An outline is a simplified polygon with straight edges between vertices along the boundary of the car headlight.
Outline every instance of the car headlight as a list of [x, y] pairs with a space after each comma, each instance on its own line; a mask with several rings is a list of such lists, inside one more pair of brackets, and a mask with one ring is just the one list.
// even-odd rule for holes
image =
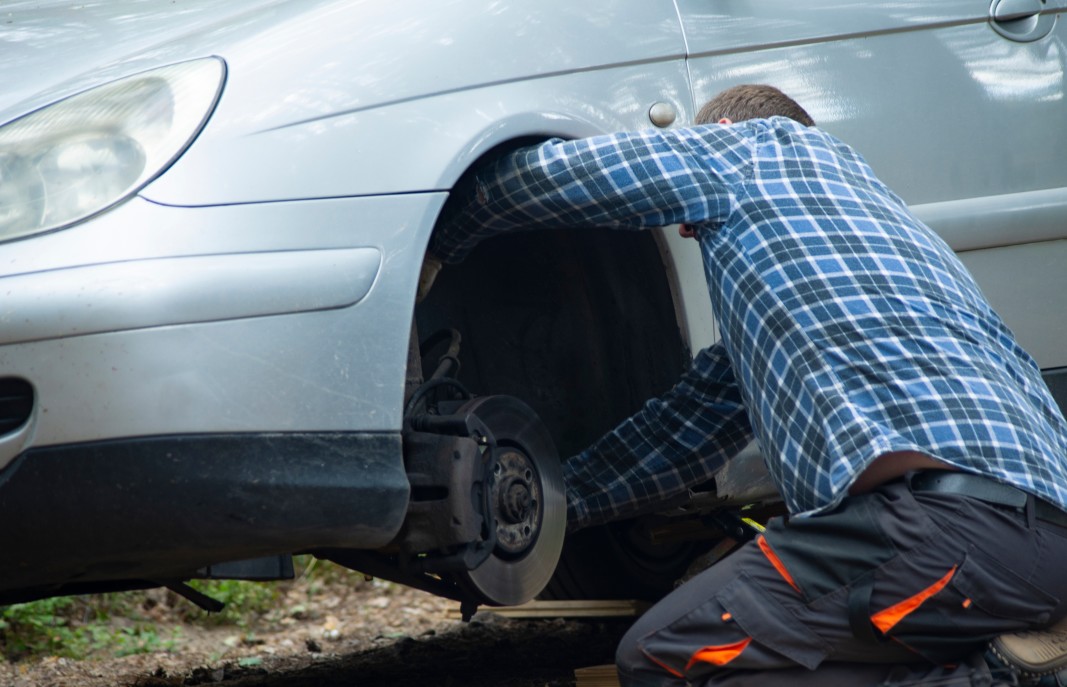
[[151, 70], [115, 81], [67, 98], [0, 127], [0, 242], [64, 227], [125, 200], [166, 169], [194, 139], [215, 106], [226, 70], [220, 58], [205, 58]]

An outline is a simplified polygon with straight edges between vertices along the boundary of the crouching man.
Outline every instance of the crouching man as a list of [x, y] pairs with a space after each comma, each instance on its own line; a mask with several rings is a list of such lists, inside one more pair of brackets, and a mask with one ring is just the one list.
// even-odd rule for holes
[[854, 150], [816, 127], [801, 106], [770, 86], [742, 86], [723, 92], [701, 111], [699, 126], [615, 134], [515, 150], [479, 172], [472, 191], [452, 200], [451, 217], [435, 235], [430, 254], [446, 263], [459, 261], [486, 236], [527, 229], [582, 226], [639, 229], [677, 224], [700, 245], [721, 341], [702, 351], [677, 385], [565, 464], [571, 529], [645, 513], [708, 478], [755, 436], [791, 516], [771, 522], [764, 534], [682, 586], [639, 619], [619, 647], [617, 662], [622, 684], [631, 687], [699, 685], [859, 685], [937, 680], [939, 684], [989, 684], [990, 672], [976, 656], [999, 634], [1049, 625], [1067, 614], [1067, 426], [1030, 356], [1023, 351], [950, 248], [918, 220]]

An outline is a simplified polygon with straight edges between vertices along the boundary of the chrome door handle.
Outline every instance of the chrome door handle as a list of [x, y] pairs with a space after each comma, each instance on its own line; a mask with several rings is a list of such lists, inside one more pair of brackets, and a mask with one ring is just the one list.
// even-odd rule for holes
[[991, 14], [994, 21], [1001, 22], [1018, 20], [1039, 14], [1045, 3], [1040, 0], [999, 0], [994, 2], [991, 8]]
[[1028, 42], [1037, 40], [1047, 35], [1053, 28], [1057, 19], [1057, 14], [1042, 14], [1048, 0], [993, 0], [990, 10], [990, 25], [999, 34], [1009, 39], [1020, 42]]

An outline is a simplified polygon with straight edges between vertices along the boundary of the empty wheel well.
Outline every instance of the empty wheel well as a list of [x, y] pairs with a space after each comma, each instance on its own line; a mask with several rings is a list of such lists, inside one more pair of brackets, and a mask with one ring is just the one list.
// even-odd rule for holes
[[[648, 231], [577, 228], [518, 232], [489, 239], [478, 246], [462, 264], [444, 267], [427, 299], [416, 307], [416, 328], [423, 342], [440, 330], [453, 328], [461, 334], [459, 381], [474, 395], [508, 394], [527, 402], [546, 424], [564, 460], [582, 450], [653, 398], [677, 383], [690, 358], [678, 321], [668, 275], [655, 235]], [[614, 535], [618, 532], [644, 531], [631, 522], [584, 531], [565, 540], [562, 558], [543, 595], [549, 598], [654, 598], [667, 591], [695, 553], [691, 543], [653, 545], [638, 536]], [[441, 350], [423, 355], [423, 378], [430, 374], [436, 366]], [[470, 183], [470, 174], [458, 182], [455, 197], [464, 197]], [[587, 546], [588, 541], [619, 541], [606, 550]], [[605, 579], [617, 582], [606, 589]]]
[[[549, 428], [564, 458], [581, 450], [651, 397], [663, 392], [677, 381], [689, 358], [679, 330], [664, 266], [652, 233], [615, 230], [573, 229], [516, 233], [484, 241], [462, 264], [444, 268], [428, 298], [415, 310], [418, 330], [423, 339], [441, 328], [456, 328], [463, 337], [458, 378], [474, 394], [510, 394], [524, 400], [538, 413]], [[427, 374], [437, 361], [432, 355], [424, 363]]]

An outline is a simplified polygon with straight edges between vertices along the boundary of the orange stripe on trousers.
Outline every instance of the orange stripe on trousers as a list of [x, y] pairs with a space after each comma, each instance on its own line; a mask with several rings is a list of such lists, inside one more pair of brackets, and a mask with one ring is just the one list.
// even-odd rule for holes
[[927, 599], [943, 589], [949, 582], [957, 570], [957, 566], [953, 566], [946, 575], [929, 587], [910, 597], [871, 616], [871, 621], [881, 632], [886, 633], [904, 618], [916, 609]]
[[646, 651], [643, 652], [646, 658], [672, 675], [679, 678], [684, 678], [684, 675], [680, 672], [661, 661]]
[[782, 562], [774, 552], [766, 541], [763, 535], [760, 535], [757, 540], [757, 544], [772, 565], [779, 573], [797, 592], [802, 594], [800, 589]]
[[709, 646], [700, 649], [693, 654], [685, 669], [687, 671], [695, 664], [699, 662], [707, 663], [718, 666], [722, 666], [737, 658], [748, 645], [751, 641], [751, 638], [747, 638], [739, 642], [733, 644], [717, 646]]

